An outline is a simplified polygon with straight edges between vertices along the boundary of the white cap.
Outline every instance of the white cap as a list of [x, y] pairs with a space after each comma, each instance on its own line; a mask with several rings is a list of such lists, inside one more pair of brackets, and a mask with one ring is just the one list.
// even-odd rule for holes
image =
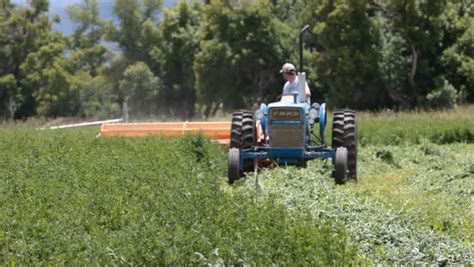
[[282, 67], [282, 70], [281, 68], [280, 73], [287, 72], [291, 72], [291, 71], [295, 72], [295, 66], [293, 64], [289, 63], [285, 63]]

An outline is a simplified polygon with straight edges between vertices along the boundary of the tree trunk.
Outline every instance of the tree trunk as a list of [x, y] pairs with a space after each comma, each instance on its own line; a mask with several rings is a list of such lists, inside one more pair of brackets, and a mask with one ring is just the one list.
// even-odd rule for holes
[[216, 103], [213, 109], [211, 114], [213, 115], [211, 116], [215, 116], [220, 106], [220, 104], [218, 103]]
[[401, 105], [403, 107], [407, 108], [411, 108], [412, 104], [411, 106], [410, 100], [409, 102], [404, 95], [399, 92], [398, 92], [389, 86], [385, 84], [385, 88], [387, 88], [387, 91], [390, 97], [397, 105], [396, 109], [398, 110], [400, 108], [397, 106]]
[[415, 78], [417, 70], [418, 54], [411, 40], [408, 37], [408, 41], [410, 45], [412, 53], [411, 58], [411, 69], [409, 75], [408, 74], [409, 82], [415, 95], [415, 102], [417, 106], [421, 103], [419, 103], [418, 91], [416, 85]]
[[18, 107], [14, 98], [12, 97], [10, 97], [9, 100], [9, 104], [8, 106], [10, 114], [10, 119], [13, 120], [14, 120], [16, 111]]
[[209, 118], [211, 110], [211, 105], [207, 105], [204, 111], [204, 116], [206, 120]]
[[129, 122], [129, 112], [127, 103], [124, 101], [122, 105], [122, 114], [124, 122], [127, 123]]

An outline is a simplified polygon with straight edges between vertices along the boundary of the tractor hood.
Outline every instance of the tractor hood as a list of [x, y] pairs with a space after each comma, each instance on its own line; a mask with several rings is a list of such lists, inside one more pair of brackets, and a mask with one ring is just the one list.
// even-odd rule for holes
[[286, 100], [288, 101], [281, 101], [272, 103], [268, 105], [268, 109], [277, 108], [291, 107], [292, 108], [301, 108], [306, 114], [307, 110], [308, 112], [309, 104], [305, 103], [294, 103], [294, 101], [290, 101]]

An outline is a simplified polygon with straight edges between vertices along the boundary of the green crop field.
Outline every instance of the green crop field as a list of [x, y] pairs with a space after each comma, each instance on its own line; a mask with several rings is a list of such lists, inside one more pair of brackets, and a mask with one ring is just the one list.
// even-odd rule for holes
[[23, 125], [5, 125], [0, 130], [0, 265], [99, 265], [206, 264], [297, 265], [310, 264], [319, 266], [349, 264], [474, 264], [474, 110], [472, 106], [448, 112], [426, 113], [361, 113], [359, 117], [359, 181], [337, 187], [330, 177], [331, 162], [311, 161], [306, 169], [281, 166], [263, 170], [258, 174], [258, 184], [253, 174], [231, 186], [226, 183], [226, 150], [202, 136], [188, 136], [172, 139], [153, 137], [138, 139], [96, 139], [97, 128], [42, 131]]

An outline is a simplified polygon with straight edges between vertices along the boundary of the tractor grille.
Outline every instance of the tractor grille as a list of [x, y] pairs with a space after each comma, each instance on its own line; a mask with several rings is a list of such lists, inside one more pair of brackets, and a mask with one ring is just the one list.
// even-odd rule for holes
[[272, 124], [274, 125], [270, 125], [269, 133], [270, 137], [270, 145], [273, 147], [304, 147], [304, 134], [305, 130], [304, 128], [304, 124], [284, 125], [278, 125]]

